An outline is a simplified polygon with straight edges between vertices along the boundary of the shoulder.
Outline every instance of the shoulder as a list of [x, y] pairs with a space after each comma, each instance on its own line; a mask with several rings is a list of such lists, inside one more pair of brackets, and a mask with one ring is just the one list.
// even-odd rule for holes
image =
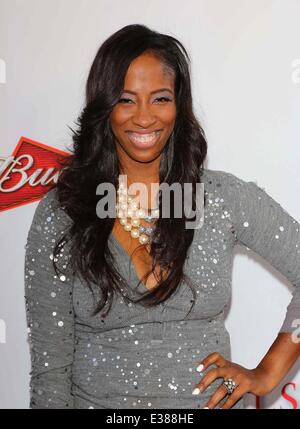
[[236, 175], [230, 172], [222, 170], [207, 169], [203, 169], [203, 173], [202, 177], [204, 182], [209, 185], [215, 185], [220, 184], [221, 186], [224, 185], [239, 186], [244, 184], [248, 182], [247, 181]]
[[58, 192], [56, 186], [47, 191], [40, 200], [35, 210], [32, 222], [33, 225], [48, 225], [47, 229], [53, 228], [57, 229], [57, 227], [65, 229], [64, 228], [70, 224], [71, 220], [59, 202], [58, 196]]
[[260, 193], [261, 191], [265, 192], [265, 189], [258, 185], [257, 180], [249, 180], [236, 175], [231, 172], [220, 170], [207, 169], [203, 169], [203, 173], [201, 179], [204, 184], [204, 188], [205, 188], [211, 191], [215, 190], [220, 192], [222, 191], [227, 192], [227, 195], [237, 195], [240, 191], [240, 193], [249, 192]]
[[41, 209], [40, 210], [50, 206], [56, 208], [59, 206], [57, 188], [55, 187], [53, 187], [44, 194], [40, 200], [38, 204], [37, 208]]
[[222, 170], [204, 169], [202, 182], [204, 183], [204, 190], [210, 198], [219, 197], [229, 207], [238, 209], [244, 205], [250, 205], [253, 209], [260, 204], [261, 200], [268, 198], [268, 196], [264, 189], [258, 185], [256, 181], [242, 178], [230, 172]]

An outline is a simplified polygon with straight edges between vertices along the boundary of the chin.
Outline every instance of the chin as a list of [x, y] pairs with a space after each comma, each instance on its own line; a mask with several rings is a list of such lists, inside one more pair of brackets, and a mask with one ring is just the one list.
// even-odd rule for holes
[[145, 163], [154, 161], [161, 153], [161, 151], [159, 152], [143, 153], [131, 152], [130, 155], [131, 158], [138, 162], [142, 162]]

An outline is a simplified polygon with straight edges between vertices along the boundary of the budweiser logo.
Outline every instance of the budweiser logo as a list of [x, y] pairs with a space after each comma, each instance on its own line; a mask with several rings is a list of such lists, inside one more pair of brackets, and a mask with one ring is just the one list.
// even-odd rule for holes
[[60, 167], [59, 160], [70, 155], [69, 153], [56, 149], [36, 141], [23, 137], [21, 137], [12, 155], [5, 157], [0, 157], [0, 211], [6, 210], [12, 208], [38, 200], [51, 188], [57, 183]]

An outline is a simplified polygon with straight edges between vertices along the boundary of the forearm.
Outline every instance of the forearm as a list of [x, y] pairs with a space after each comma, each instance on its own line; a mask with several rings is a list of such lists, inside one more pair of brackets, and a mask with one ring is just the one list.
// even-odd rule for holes
[[270, 382], [269, 389], [271, 391], [276, 387], [289, 371], [298, 359], [300, 355], [300, 338], [297, 343], [290, 333], [280, 332], [273, 343], [267, 353], [261, 361], [257, 367], [257, 369], [261, 369], [268, 372], [270, 376], [269, 379]]

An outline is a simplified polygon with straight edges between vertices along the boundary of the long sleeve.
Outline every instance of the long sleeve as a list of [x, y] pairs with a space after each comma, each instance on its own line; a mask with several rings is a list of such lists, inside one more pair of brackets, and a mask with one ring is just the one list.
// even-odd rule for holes
[[65, 251], [60, 252], [58, 265], [66, 270], [58, 278], [52, 264], [53, 257], [52, 253], [55, 242], [63, 233], [68, 226], [69, 218], [63, 210], [59, 207], [55, 198], [56, 188], [49, 191], [39, 202], [34, 214], [27, 238], [25, 249], [24, 275], [25, 283], [25, 297], [28, 339], [30, 347], [31, 364], [30, 381], [30, 408], [74, 408], [74, 403], [72, 393], [72, 366], [74, 351], [74, 319], [72, 297], [73, 278], [67, 262], [68, 256]]
[[223, 172], [223, 174], [230, 201], [232, 218], [236, 242], [245, 246], [254, 251], [261, 256], [288, 279], [294, 287], [292, 298], [286, 312], [286, 316], [279, 332], [287, 332], [292, 333], [297, 327], [296, 323], [300, 318], [300, 224], [276, 201], [264, 190], [252, 181], [247, 182], [230, 173]]

